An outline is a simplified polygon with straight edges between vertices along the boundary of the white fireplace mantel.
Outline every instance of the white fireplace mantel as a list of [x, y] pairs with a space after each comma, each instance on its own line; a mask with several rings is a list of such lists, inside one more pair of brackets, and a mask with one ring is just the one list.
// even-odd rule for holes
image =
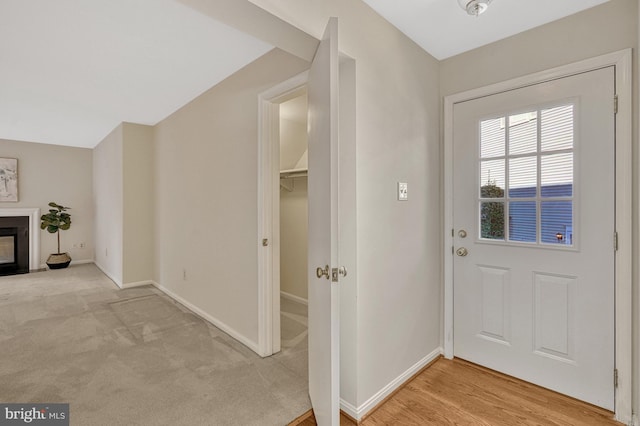
[[34, 271], [40, 269], [40, 234], [39, 230], [40, 210], [39, 208], [0, 208], [0, 217], [29, 216], [29, 270]]

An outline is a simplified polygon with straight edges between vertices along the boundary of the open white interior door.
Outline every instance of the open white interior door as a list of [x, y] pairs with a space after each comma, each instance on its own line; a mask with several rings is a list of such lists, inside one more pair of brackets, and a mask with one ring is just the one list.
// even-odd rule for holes
[[327, 26], [311, 66], [308, 83], [309, 125], [309, 159], [308, 190], [309, 228], [308, 232], [309, 244], [308, 256], [309, 262], [308, 296], [309, 332], [309, 392], [316, 420], [319, 426], [339, 425], [339, 331], [338, 252], [338, 147], [339, 140], [338, 115], [339, 62], [337, 33], [338, 29], [338, 18], [331, 18]]

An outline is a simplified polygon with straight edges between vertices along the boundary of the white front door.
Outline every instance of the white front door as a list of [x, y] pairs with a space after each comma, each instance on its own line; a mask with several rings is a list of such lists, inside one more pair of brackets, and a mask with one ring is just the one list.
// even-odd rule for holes
[[615, 148], [613, 100], [615, 91], [614, 68], [609, 67], [460, 103], [454, 106], [453, 156], [454, 160], [454, 355], [610, 410], [614, 409], [614, 313]]
[[332, 268], [338, 267], [338, 112], [339, 62], [337, 36], [338, 23], [336, 18], [331, 18], [318, 48], [309, 73], [308, 90], [309, 119], [308, 158], [308, 200], [309, 222], [308, 234], [309, 242], [308, 258], [309, 272], [308, 284], [309, 392], [316, 420], [319, 426], [339, 425], [339, 292], [337, 280], [332, 280]]

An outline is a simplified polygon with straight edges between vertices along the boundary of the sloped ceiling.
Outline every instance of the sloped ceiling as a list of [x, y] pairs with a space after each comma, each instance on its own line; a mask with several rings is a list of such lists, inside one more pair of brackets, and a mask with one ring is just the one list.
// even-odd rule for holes
[[[1, 0], [0, 5], [0, 138], [85, 147], [93, 147], [122, 121], [153, 125], [272, 48], [270, 44], [228, 26], [188, 5], [194, 3], [205, 8], [213, 5], [193, 0]], [[603, 3], [608, 0], [494, 0], [487, 12], [478, 18], [468, 16], [458, 5], [457, 0], [363, 0], [370, 6], [436, 58], [443, 59]], [[312, 8], [314, 0], [250, 0], [256, 5], [287, 21], [287, 8]]]
[[0, 138], [84, 147], [93, 147], [122, 121], [153, 125], [178, 109], [203, 92], [270, 50], [272, 46], [214, 20], [174, 0], [1, 0], [0, 5]]

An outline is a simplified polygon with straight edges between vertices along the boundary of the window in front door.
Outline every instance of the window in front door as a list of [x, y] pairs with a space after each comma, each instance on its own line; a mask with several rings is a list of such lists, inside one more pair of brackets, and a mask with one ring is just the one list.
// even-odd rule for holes
[[479, 239], [486, 241], [568, 247], [574, 247], [574, 207], [575, 187], [574, 183], [575, 133], [574, 111], [577, 105], [573, 102], [551, 107], [541, 107], [515, 114], [509, 114], [480, 121], [479, 126], [480, 139], [479, 172]]

